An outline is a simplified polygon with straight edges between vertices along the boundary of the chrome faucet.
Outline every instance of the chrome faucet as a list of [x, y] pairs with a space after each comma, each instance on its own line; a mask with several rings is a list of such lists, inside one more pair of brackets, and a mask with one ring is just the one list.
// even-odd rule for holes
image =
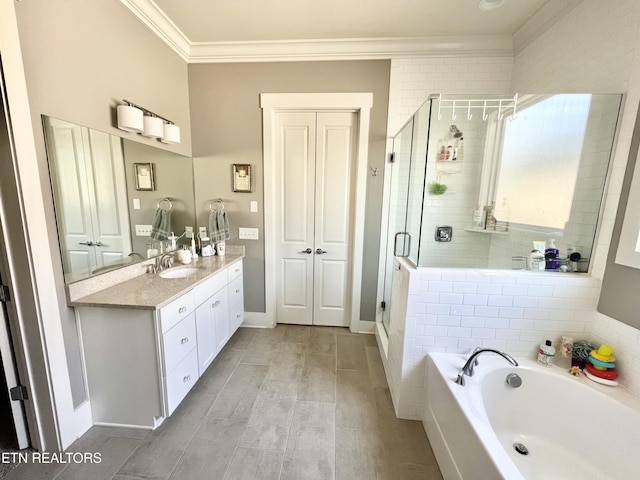
[[171, 268], [173, 265], [173, 256], [171, 253], [167, 253], [160, 256], [156, 258], [156, 263], [155, 268], [156, 272], [159, 272], [166, 268]]
[[465, 385], [465, 375], [469, 376], [473, 376], [474, 372], [474, 368], [477, 363], [477, 358], [484, 353], [494, 353], [502, 357], [514, 366], [518, 366], [517, 361], [509, 355], [496, 349], [484, 348], [476, 348], [467, 360], [465, 364], [457, 376], [456, 383], [463, 386]]

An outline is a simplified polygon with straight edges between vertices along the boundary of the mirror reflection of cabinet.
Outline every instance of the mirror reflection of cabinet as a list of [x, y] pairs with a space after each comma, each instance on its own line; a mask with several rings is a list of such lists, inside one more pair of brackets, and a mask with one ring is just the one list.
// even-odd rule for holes
[[103, 266], [127, 256], [131, 251], [123, 155], [120, 138], [56, 119], [45, 117], [44, 124], [55, 204], [61, 251], [67, 279], [75, 272], [93, 272]]

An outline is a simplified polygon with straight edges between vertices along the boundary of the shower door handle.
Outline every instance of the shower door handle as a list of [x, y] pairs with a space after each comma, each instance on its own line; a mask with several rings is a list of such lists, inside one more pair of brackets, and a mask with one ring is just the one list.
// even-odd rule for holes
[[[394, 251], [394, 256], [399, 257], [407, 257], [409, 256], [411, 240], [411, 235], [407, 232], [397, 232], [394, 237], [394, 246], [393, 253]], [[400, 235], [406, 236], [407, 240], [403, 242], [403, 248], [402, 253], [398, 253], [398, 239]]]

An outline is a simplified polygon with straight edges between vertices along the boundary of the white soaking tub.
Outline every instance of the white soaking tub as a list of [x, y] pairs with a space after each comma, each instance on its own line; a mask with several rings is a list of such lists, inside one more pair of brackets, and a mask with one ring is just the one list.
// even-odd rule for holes
[[[436, 353], [427, 357], [427, 395], [423, 417], [423, 423], [443, 475], [445, 479], [487, 480], [494, 479], [555, 479], [625, 479], [640, 478], [640, 401], [626, 392], [622, 387], [611, 387], [597, 384], [584, 377], [573, 377], [557, 366], [546, 368], [529, 359], [517, 359], [520, 366], [514, 367], [497, 355], [486, 353], [481, 355], [473, 377], [466, 377], [465, 387], [454, 382], [467, 356]], [[516, 389], [505, 383], [508, 373], [516, 373], [522, 378], [522, 385]]]

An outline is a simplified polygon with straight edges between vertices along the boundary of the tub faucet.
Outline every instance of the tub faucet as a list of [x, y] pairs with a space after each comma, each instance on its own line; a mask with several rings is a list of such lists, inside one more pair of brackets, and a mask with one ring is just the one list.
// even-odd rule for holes
[[518, 366], [517, 362], [514, 358], [509, 355], [505, 353], [495, 349], [485, 348], [476, 348], [467, 360], [465, 364], [462, 368], [457, 377], [456, 383], [463, 386], [465, 385], [465, 375], [469, 376], [473, 376], [474, 372], [474, 366], [477, 365], [477, 357], [486, 352], [498, 354], [514, 366]]

